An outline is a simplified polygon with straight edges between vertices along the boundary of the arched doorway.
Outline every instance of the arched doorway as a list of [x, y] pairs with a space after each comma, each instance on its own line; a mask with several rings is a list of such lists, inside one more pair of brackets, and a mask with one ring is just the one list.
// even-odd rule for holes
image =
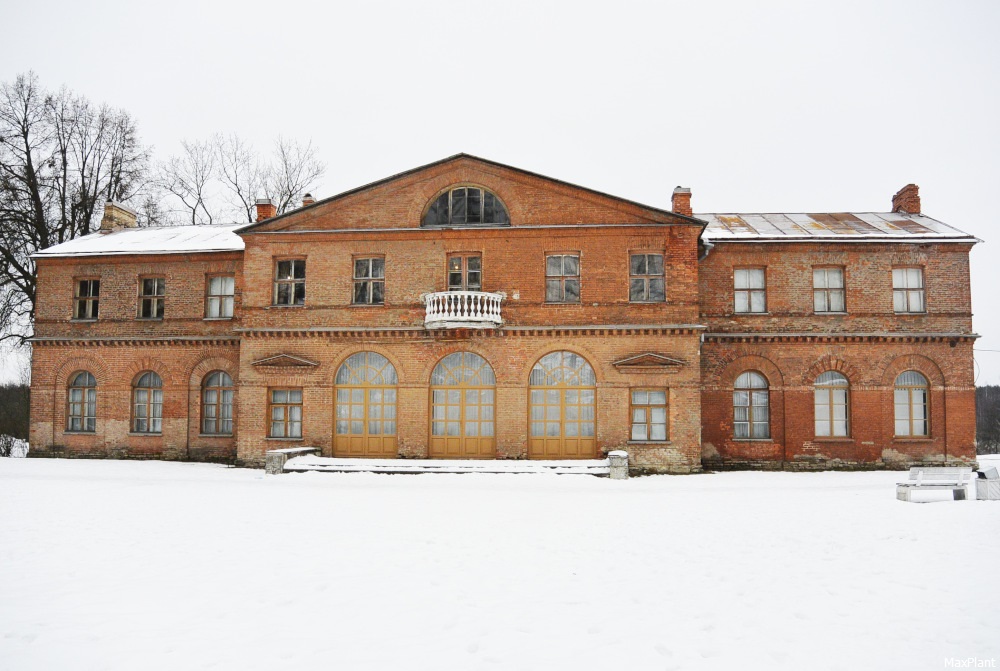
[[495, 429], [494, 420], [495, 398], [495, 375], [487, 361], [479, 355], [469, 352], [457, 352], [442, 358], [431, 374], [431, 408], [429, 456], [433, 458], [495, 458]]
[[541, 358], [531, 371], [529, 382], [529, 459], [590, 459], [596, 457], [597, 449], [595, 426], [595, 411], [596, 379], [592, 366], [582, 357], [567, 350], [548, 354]]
[[334, 455], [341, 457], [397, 457], [397, 423], [396, 414], [398, 377], [395, 369], [386, 357], [374, 352], [360, 352], [349, 357], [338, 370], [335, 380], [335, 404]]

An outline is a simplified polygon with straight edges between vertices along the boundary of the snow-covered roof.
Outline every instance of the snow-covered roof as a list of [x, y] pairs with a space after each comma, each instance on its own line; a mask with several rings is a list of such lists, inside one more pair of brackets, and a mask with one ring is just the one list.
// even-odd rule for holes
[[111, 232], [99, 232], [71, 240], [37, 252], [32, 256], [39, 258], [100, 255], [153, 254], [164, 254], [227, 251], [241, 251], [245, 248], [242, 238], [234, 232], [240, 225], [234, 225], [150, 227], [121, 229]]
[[868, 240], [872, 239], [893, 240], [926, 239], [975, 242], [975, 237], [925, 215], [892, 212], [888, 213], [827, 213], [823, 214], [789, 213], [743, 214], [694, 214], [708, 223], [702, 237], [710, 241], [763, 240]]

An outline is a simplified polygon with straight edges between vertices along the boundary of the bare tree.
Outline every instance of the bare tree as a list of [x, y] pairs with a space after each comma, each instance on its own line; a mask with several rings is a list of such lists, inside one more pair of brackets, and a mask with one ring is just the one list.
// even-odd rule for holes
[[297, 206], [303, 196], [325, 172], [326, 167], [318, 158], [311, 142], [305, 144], [279, 137], [275, 143], [274, 158], [268, 173], [266, 193], [274, 200], [279, 215]]
[[264, 197], [270, 169], [262, 163], [252, 146], [235, 134], [231, 134], [226, 137], [218, 139], [217, 149], [219, 158], [220, 178], [233, 199], [233, 204], [241, 219], [245, 217], [247, 222], [252, 223], [255, 218], [255, 203], [257, 197]]
[[135, 121], [127, 112], [103, 106], [96, 109], [89, 101], [65, 89], [55, 93], [44, 90], [33, 73], [18, 76], [13, 82], [0, 84], [0, 339], [24, 338], [35, 304], [35, 268], [31, 253], [94, 231], [99, 221], [100, 207], [105, 200], [129, 202], [143, 183], [149, 155], [139, 140]]
[[173, 156], [158, 166], [158, 185], [164, 190], [175, 197], [180, 203], [183, 218], [190, 224], [212, 224], [215, 218], [212, 203], [212, 186], [217, 179], [218, 157], [218, 138], [211, 138], [205, 141], [181, 141], [182, 153], [178, 156]]

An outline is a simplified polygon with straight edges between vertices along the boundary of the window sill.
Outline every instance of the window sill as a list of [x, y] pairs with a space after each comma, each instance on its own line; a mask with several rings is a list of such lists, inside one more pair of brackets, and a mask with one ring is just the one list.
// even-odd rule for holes
[[666, 303], [666, 300], [644, 301], [635, 301], [631, 300], [627, 302], [632, 305], [662, 305]]
[[908, 443], [930, 443], [935, 442], [934, 438], [927, 436], [893, 436], [893, 442]]
[[631, 445], [644, 446], [648, 445], [665, 446], [671, 445], [672, 441], [668, 440], [658, 441], [655, 440], [651, 441], [630, 440], [626, 442], [627, 445]]
[[63, 435], [96, 435], [96, 430], [91, 431], [73, 430], [65, 430]]
[[928, 314], [926, 311], [916, 312], [896, 312], [895, 310], [893, 314], [900, 316], [908, 316], [906, 315], [920, 316]]
[[856, 442], [852, 437], [827, 437], [814, 437], [813, 441], [823, 443], [850, 443], [852, 444]]
[[773, 443], [776, 441], [772, 438], [741, 438], [733, 437], [731, 440], [735, 442], [739, 442], [744, 443], [744, 442], [765, 443]]
[[569, 306], [582, 307], [584, 303], [577, 301], [579, 302], [561, 302], [545, 301], [542, 306], [549, 306], [562, 307]]
[[204, 317], [202, 321], [232, 321], [234, 317]]
[[94, 323], [98, 321], [98, 319], [90, 319], [72, 318], [74, 319], [70, 319], [71, 323]]
[[131, 436], [142, 437], [162, 437], [162, 432], [129, 432], [127, 435]]
[[135, 321], [154, 322], [161, 322], [165, 319], [162, 317], [149, 317], [145, 318], [141, 317], [137, 317]]
[[299, 437], [275, 437], [269, 436], [265, 439], [269, 441], [294, 442], [303, 442], [305, 438]]
[[290, 308], [304, 308], [307, 306], [303, 303], [304, 304], [271, 304], [264, 309], [277, 308], [283, 309]]
[[211, 434], [199, 433], [197, 438], [231, 438], [235, 435], [231, 433], [221, 434]]
[[379, 303], [352, 303], [348, 307], [355, 308], [382, 308], [386, 307], [386, 303], [383, 302]]
[[738, 317], [739, 316], [768, 316], [772, 314], [769, 312], [738, 312], [734, 311], [730, 316]]
[[814, 316], [845, 316], [849, 314], [845, 311], [818, 311], [813, 313]]

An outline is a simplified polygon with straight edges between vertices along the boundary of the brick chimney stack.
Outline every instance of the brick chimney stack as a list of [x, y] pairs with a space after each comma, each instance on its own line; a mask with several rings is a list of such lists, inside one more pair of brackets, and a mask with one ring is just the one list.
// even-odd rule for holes
[[921, 207], [919, 193], [919, 187], [914, 184], [908, 184], [898, 191], [892, 198], [892, 211], [913, 214], [921, 214]]
[[118, 203], [111, 201], [106, 201], [104, 214], [100, 226], [99, 230], [103, 232], [110, 232], [126, 228], [137, 228], [137, 216], [136, 212]]
[[265, 198], [265, 199], [256, 199], [256, 205], [257, 221], [259, 222], [276, 216], [276, 208], [271, 199]]
[[302, 203], [302, 207], [306, 207], [315, 203], [316, 201], [311, 193], [306, 193], [303, 197]]
[[691, 204], [691, 189], [678, 186], [674, 190], [672, 196], [672, 211], [676, 213], [688, 216], [693, 216]]

